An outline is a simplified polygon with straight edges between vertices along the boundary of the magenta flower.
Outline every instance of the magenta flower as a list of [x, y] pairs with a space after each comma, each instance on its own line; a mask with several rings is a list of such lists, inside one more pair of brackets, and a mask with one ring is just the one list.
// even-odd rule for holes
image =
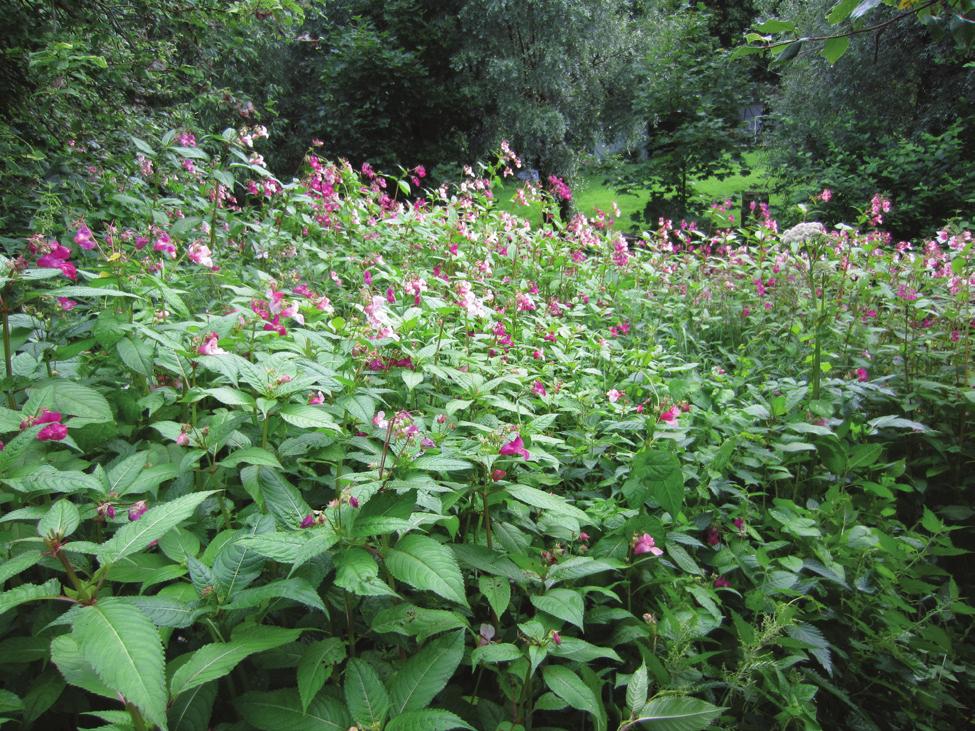
[[68, 434], [68, 428], [61, 423], [55, 422], [46, 424], [38, 433], [36, 437], [38, 441], [60, 441], [66, 438]]
[[323, 394], [320, 390], [315, 393], [309, 395], [308, 402], [309, 405], [319, 405], [323, 403], [325, 399]]
[[315, 519], [312, 514], [307, 514], [309, 515], [304, 516], [300, 523], [299, 527], [303, 529], [308, 528], [314, 525]]
[[138, 521], [148, 509], [146, 502], [143, 500], [139, 500], [128, 509], [128, 519], [132, 522]]
[[858, 382], [866, 382], [869, 378], [869, 373], [866, 368], [860, 368], [856, 369], [856, 374]]
[[491, 479], [496, 482], [504, 479], [507, 473], [503, 470], [499, 469], [492, 470]]
[[73, 310], [77, 306], [77, 302], [67, 297], [58, 297], [57, 299], [59, 306], [61, 310], [67, 312]]
[[606, 394], [608, 399], [611, 403], [615, 403], [619, 401], [623, 397], [623, 393], [616, 389], [611, 389]]
[[525, 460], [530, 460], [530, 453], [525, 449], [523, 440], [520, 434], [517, 434], [513, 440], [501, 446], [498, 453], [504, 456], [522, 456]]
[[213, 269], [214, 265], [212, 257], [212, 253], [208, 246], [199, 242], [195, 242], [188, 247], [187, 252], [188, 258], [194, 263], [198, 265]]
[[47, 409], [42, 409], [41, 414], [35, 418], [33, 424], [48, 424], [60, 422], [62, 420], [62, 416], [61, 412], [51, 411]]
[[720, 533], [715, 526], [711, 526], [706, 533], [706, 542], [711, 546], [716, 546], [720, 544], [721, 540]]
[[537, 395], [542, 397], [547, 396], [547, 392], [544, 386], [541, 381], [537, 380], [533, 383], [532, 392]]
[[92, 250], [96, 245], [92, 233], [86, 225], [81, 225], [73, 238], [74, 242], [81, 248], [85, 250]]
[[660, 414], [659, 419], [660, 420], [672, 425], [676, 424], [681, 410], [675, 405]]
[[633, 545], [633, 552], [634, 556], [649, 553], [655, 556], [660, 556], [664, 553], [660, 548], [656, 546], [653, 538], [649, 533], [645, 533], [637, 537]]
[[350, 496], [349, 499], [349, 505], [353, 508], [358, 508], [360, 505], [360, 501], [354, 496]]
[[181, 431], [178, 435], [175, 441], [177, 445], [182, 446], [188, 446], [190, 442], [189, 437], [186, 431]]
[[97, 515], [104, 519], [105, 518], [114, 519], [116, 512], [114, 507], [111, 503], [107, 502], [98, 505], [96, 509]]
[[202, 344], [198, 348], [198, 353], [201, 355], [219, 355], [226, 354], [226, 351], [218, 346], [218, 336], [215, 332], [211, 332], [204, 340]]
[[725, 578], [720, 576], [715, 578], [713, 584], [715, 588], [726, 588], [731, 586], [731, 583]]

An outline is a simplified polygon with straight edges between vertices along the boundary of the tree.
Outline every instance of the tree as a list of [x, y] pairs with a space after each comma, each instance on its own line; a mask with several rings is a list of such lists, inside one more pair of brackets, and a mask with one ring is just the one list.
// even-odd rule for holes
[[739, 108], [750, 99], [751, 92], [746, 70], [731, 63], [709, 31], [710, 14], [704, 9], [693, 9], [675, 4], [652, 10], [643, 18], [644, 51], [638, 67], [632, 114], [644, 125], [647, 160], [628, 169], [619, 182], [623, 189], [652, 189], [656, 194], [646, 214], [649, 220], [663, 214], [678, 216], [688, 213], [693, 179], [731, 173], [740, 165], [744, 131], [739, 118]]
[[536, 0], [530, 3], [513, 0], [467, 0], [460, 15], [464, 46], [455, 58], [455, 67], [469, 76], [470, 83], [483, 108], [483, 116], [474, 134], [476, 153], [495, 147], [505, 137], [529, 165], [539, 169], [543, 178], [552, 175], [572, 179], [583, 151], [591, 149], [600, 136], [615, 137], [622, 120], [613, 113], [621, 107], [611, 104], [614, 93], [621, 94], [638, 37], [632, 31], [628, 3], [621, 0], [598, 0], [582, 3], [571, 0]]

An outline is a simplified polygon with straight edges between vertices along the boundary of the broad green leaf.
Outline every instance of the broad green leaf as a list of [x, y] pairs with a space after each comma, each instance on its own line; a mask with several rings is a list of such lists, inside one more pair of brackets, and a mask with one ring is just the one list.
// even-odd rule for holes
[[80, 523], [80, 514], [77, 507], [68, 500], [62, 499], [54, 503], [38, 524], [37, 531], [40, 536], [45, 537], [52, 536], [62, 538], [69, 536], [76, 530]]
[[321, 408], [309, 405], [289, 404], [281, 409], [280, 414], [283, 420], [295, 426], [302, 428], [324, 428], [339, 432], [340, 428], [329, 413]]
[[343, 692], [347, 707], [354, 721], [365, 727], [380, 727], [390, 711], [390, 700], [385, 687], [373, 667], [359, 658], [352, 658], [346, 665]]
[[240, 543], [250, 548], [260, 555], [281, 563], [294, 563], [311, 542], [313, 542], [320, 531], [316, 530], [297, 530], [290, 532], [265, 533], [251, 537], [241, 539]]
[[346, 656], [346, 648], [344, 643], [341, 639], [333, 637], [313, 643], [306, 648], [299, 662], [297, 670], [297, 684], [303, 710], [307, 708], [331, 675], [335, 665], [343, 661]]
[[96, 557], [102, 565], [109, 564], [146, 548], [151, 542], [160, 538], [167, 532], [192, 516], [198, 505], [215, 492], [212, 490], [190, 494], [152, 508], [146, 511], [139, 520], [128, 523], [119, 529], [112, 538], [101, 546]]
[[15, 588], [0, 593], [0, 615], [19, 605], [29, 602], [44, 599], [50, 599], [58, 597], [61, 592], [61, 585], [57, 579], [51, 579], [43, 584], [23, 584]]
[[8, 714], [19, 713], [23, 710], [24, 704], [22, 699], [14, 693], [5, 689], [0, 689], [0, 717], [4, 717]]
[[152, 378], [154, 371], [153, 357], [155, 348], [152, 342], [145, 340], [134, 341], [124, 336], [116, 345], [116, 350], [121, 361], [129, 368], [135, 372], [147, 378]]
[[233, 406], [254, 406], [254, 398], [248, 394], [238, 389], [225, 386], [213, 388], [205, 389], [205, 392], [223, 404]]
[[208, 731], [213, 707], [218, 691], [218, 682], [211, 682], [196, 687], [182, 694], [172, 702], [168, 710], [168, 716], [170, 731]]
[[310, 704], [307, 710], [303, 710], [297, 689], [287, 689], [268, 692], [250, 692], [240, 696], [233, 701], [240, 717], [246, 719], [248, 724], [262, 731], [347, 731], [352, 724], [348, 711], [340, 701], [323, 694], [316, 697]]
[[79, 418], [79, 425], [82, 420], [86, 423], [100, 423], [114, 421], [114, 416], [108, 402], [103, 395], [94, 389], [77, 382], [64, 380], [47, 380], [32, 387], [30, 399], [23, 409], [28, 413], [39, 413], [41, 407]]
[[418, 653], [413, 656], [391, 677], [388, 683], [391, 711], [393, 718], [406, 711], [424, 709], [445, 686], [461, 662], [464, 652], [464, 632], [456, 632], [428, 642]]
[[142, 451], [127, 457], [114, 465], [107, 473], [110, 487], [108, 491], [121, 495], [125, 494], [135, 482], [144, 469], [148, 459], [148, 452]]
[[40, 550], [31, 550], [22, 552], [0, 564], [0, 586], [12, 577], [17, 575], [41, 561], [44, 555]]
[[640, 667], [630, 676], [626, 691], [626, 706], [632, 710], [641, 709], [646, 705], [649, 686], [646, 664], [642, 663]]
[[363, 548], [354, 547], [345, 549], [337, 553], [334, 558], [336, 570], [335, 585], [357, 595], [364, 596], [395, 596], [395, 592], [384, 582], [378, 578], [379, 570], [378, 564], [373, 556]]
[[479, 589], [486, 599], [497, 617], [500, 618], [509, 606], [511, 597], [511, 589], [509, 581], [503, 577], [493, 576], [480, 576], [478, 580], [478, 585]]
[[468, 607], [462, 575], [452, 552], [445, 546], [428, 536], [412, 533], [398, 540], [394, 548], [389, 550], [385, 557], [385, 563], [392, 576], [416, 589], [432, 591], [442, 597]]
[[231, 602], [224, 607], [228, 609], [245, 609], [260, 606], [266, 602], [274, 602], [281, 599], [293, 601], [324, 613], [326, 610], [321, 598], [312, 586], [306, 580], [298, 578], [291, 578], [278, 580], [262, 586], [245, 589], [236, 594]]
[[70, 633], [56, 637], [50, 644], [51, 658], [66, 681], [70, 684], [83, 689], [95, 695], [117, 700], [117, 691], [110, 688], [101, 680], [89, 662], [82, 656], [80, 648], [75, 638]]
[[420, 457], [412, 463], [412, 468], [433, 472], [439, 472], [462, 471], [470, 469], [472, 466], [470, 462], [460, 459], [435, 455], [425, 455]]
[[563, 620], [583, 629], [584, 605], [582, 596], [574, 590], [562, 588], [558, 588], [549, 590], [544, 596], [531, 596], [531, 603], [538, 609], [546, 613]]
[[270, 626], [261, 626], [258, 631], [250, 632], [224, 643], [213, 643], [206, 645], [195, 651], [189, 661], [179, 667], [173, 675], [170, 685], [171, 696], [175, 698], [187, 690], [227, 675], [243, 660], [250, 655], [268, 650], [295, 641], [300, 635], [303, 629], [288, 629]]
[[643, 707], [630, 724], [635, 726], [638, 722], [642, 727], [658, 731], [699, 731], [710, 725], [721, 713], [724, 709], [702, 700], [684, 696], [665, 696], [653, 699]]
[[295, 529], [299, 527], [303, 518], [312, 512], [299, 491], [275, 470], [261, 465], [258, 469], [258, 478], [266, 508], [275, 518], [281, 527]]
[[594, 522], [586, 513], [572, 505], [563, 497], [552, 494], [526, 485], [514, 484], [506, 487], [506, 492], [517, 500], [533, 507], [567, 515], [574, 518], [582, 525], [589, 525]]
[[243, 462], [252, 465], [262, 465], [270, 467], [275, 467], [283, 470], [282, 466], [276, 457], [269, 451], [259, 447], [250, 447], [242, 449], [236, 450], [218, 463], [222, 466], [230, 468], [234, 467]]
[[135, 606], [153, 622], [157, 627], [184, 628], [192, 625], [195, 620], [208, 610], [172, 598], [156, 595], [148, 596], [133, 596], [117, 597], [118, 600]]
[[581, 663], [589, 663], [597, 659], [607, 659], [622, 663], [620, 656], [611, 648], [597, 646], [580, 639], [562, 635], [561, 644], [556, 646], [550, 645], [548, 649], [550, 654], [557, 657], [561, 657]]
[[410, 527], [410, 517], [416, 502], [416, 493], [412, 490], [400, 496], [394, 493], [380, 493], [374, 496], [356, 513], [352, 531], [354, 537], [366, 537], [374, 535], [382, 535], [404, 530]]
[[425, 709], [406, 712], [393, 718], [385, 727], [385, 731], [450, 731], [454, 729], [468, 729], [472, 731], [475, 729], [453, 713], [442, 709]]
[[272, 531], [274, 526], [273, 519], [268, 516], [261, 516], [255, 525], [235, 532], [232, 538], [220, 548], [212, 562], [212, 576], [222, 597], [233, 598], [237, 592], [243, 589], [260, 576], [264, 563], [264, 558], [250, 547], [242, 542], [244, 538]]
[[23, 716], [25, 725], [34, 722], [56, 703], [66, 686], [65, 682], [61, 674], [54, 668], [50, 668], [31, 680], [31, 687], [24, 697], [24, 707]]
[[665, 510], [675, 517], [680, 512], [684, 499], [684, 481], [679, 459], [672, 452], [661, 449], [647, 448], [639, 452], [634, 458], [630, 476], [624, 484], [622, 490], [630, 506], [635, 508], [641, 506], [647, 498], [652, 498]]
[[858, 4], [861, 0], [839, 0], [833, 7], [826, 17], [828, 22], [832, 25], [836, 25], [847, 19], [852, 11]]
[[141, 711], [146, 720], [167, 729], [165, 680], [163, 648], [157, 629], [138, 608], [112, 598], [103, 598], [96, 604], [80, 608], [75, 616], [72, 634], [77, 643], [83, 658], [88, 662], [105, 685], [121, 694]]
[[471, 663], [475, 666], [481, 663], [493, 663], [510, 662], [521, 659], [524, 655], [523, 650], [513, 644], [507, 643], [492, 644], [494, 643], [475, 648], [471, 654]]
[[593, 717], [597, 731], [605, 731], [607, 727], [606, 713], [598, 696], [582, 679], [566, 666], [562, 665], [547, 665], [542, 672], [544, 681], [549, 689], [571, 707], [588, 713]]
[[416, 637], [421, 642], [432, 636], [455, 629], [468, 628], [468, 624], [462, 616], [455, 612], [443, 610], [427, 609], [403, 603], [378, 612], [372, 619], [371, 628], [376, 634], [393, 633]]

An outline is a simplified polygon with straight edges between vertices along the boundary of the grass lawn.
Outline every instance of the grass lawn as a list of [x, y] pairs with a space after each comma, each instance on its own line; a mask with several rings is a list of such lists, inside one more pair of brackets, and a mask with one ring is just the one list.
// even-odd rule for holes
[[[631, 214], [641, 212], [649, 199], [649, 191], [621, 195], [599, 174], [588, 174], [584, 173], [572, 191], [576, 209], [591, 217], [598, 210], [612, 212], [612, 205], [615, 200], [622, 213], [617, 228], [627, 229], [631, 227]], [[745, 191], [756, 190], [768, 190], [771, 183], [764, 155], [761, 151], [752, 151], [745, 154], [745, 160], [750, 170], [749, 175], [734, 175], [723, 179], [709, 178], [694, 182], [695, 191], [713, 201], [723, 201], [730, 198], [738, 204], [740, 194]], [[541, 222], [540, 206], [536, 204], [527, 208], [517, 205], [513, 199], [517, 185], [509, 182], [495, 194], [499, 208], [527, 218], [536, 226]], [[782, 203], [781, 196], [771, 195], [769, 204], [774, 208]]]

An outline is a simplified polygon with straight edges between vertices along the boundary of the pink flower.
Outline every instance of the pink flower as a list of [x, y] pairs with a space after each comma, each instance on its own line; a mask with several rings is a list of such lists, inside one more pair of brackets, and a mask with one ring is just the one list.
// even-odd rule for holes
[[560, 635], [557, 631], [553, 631], [551, 637], [552, 642], [557, 646], [561, 645], [562, 641]]
[[607, 397], [611, 403], [615, 403], [619, 401], [623, 397], [623, 393], [616, 389], [612, 389], [607, 392]]
[[424, 437], [421, 441], [421, 448], [426, 449], [433, 449], [436, 445], [434, 441], [428, 437]]
[[633, 546], [633, 552], [634, 556], [649, 553], [655, 556], [660, 556], [664, 553], [660, 548], [656, 546], [653, 538], [649, 533], [644, 533], [635, 539]]
[[132, 522], [139, 520], [147, 510], [147, 504], [143, 499], [133, 504], [128, 511], [128, 519]]
[[584, 532], [580, 532], [578, 539], [581, 542], [585, 543], [589, 541], [590, 537], [588, 533]]
[[667, 410], [661, 413], [658, 419], [672, 425], [676, 424], [680, 413], [679, 406], [673, 405]]
[[358, 508], [360, 505], [360, 501], [354, 496], [350, 496], [349, 499], [349, 503], [350, 507], [354, 508]]
[[859, 367], [861, 368], [856, 369], [856, 374], [858, 382], [866, 382], [869, 378], [869, 373], [866, 368]]
[[63, 424], [55, 422], [45, 425], [38, 433], [36, 438], [40, 441], [60, 441], [66, 438], [68, 434], [68, 429]]
[[708, 545], [715, 546], [719, 545], [721, 540], [719, 531], [715, 526], [711, 526], [706, 533], [706, 541]]
[[202, 344], [198, 348], [198, 353], [201, 355], [219, 355], [226, 354], [226, 351], [218, 346], [218, 336], [215, 332], [211, 332], [204, 340]]
[[504, 479], [507, 473], [504, 470], [498, 469], [493, 470], [491, 475], [492, 481], [496, 482]]
[[57, 423], [62, 420], [62, 416], [61, 412], [51, 411], [47, 409], [42, 409], [41, 414], [33, 420], [33, 424], [48, 424]]
[[176, 438], [177, 445], [182, 446], [188, 446], [190, 442], [189, 437], [186, 431], [181, 431]]
[[312, 514], [308, 514], [303, 517], [300, 523], [299, 527], [303, 529], [308, 528], [314, 525], [315, 519]]
[[532, 387], [532, 392], [539, 396], [547, 396], [547, 392], [544, 386], [541, 381], [536, 380]]
[[67, 312], [73, 310], [77, 306], [77, 302], [67, 297], [58, 297], [57, 299], [59, 306], [61, 310]]
[[396, 302], [394, 289], [392, 287], [388, 287], [386, 291], [386, 301], [391, 304]]
[[733, 521], [733, 525], [740, 531], [743, 531], [745, 523], [744, 519], [740, 517], [736, 517]]
[[115, 517], [116, 513], [115, 507], [110, 503], [106, 502], [98, 505], [96, 509], [97, 515], [104, 519], [105, 518], [113, 519]]
[[824, 202], [829, 202], [833, 196], [832, 190], [828, 188], [824, 188], [819, 195], [819, 199]]
[[385, 429], [389, 427], [389, 421], [385, 417], [385, 411], [377, 411], [372, 420], [373, 425], [380, 429]]
[[373, 280], [371, 272], [368, 270], [363, 271], [363, 280], [365, 285], [370, 286]]
[[73, 238], [74, 242], [81, 248], [85, 250], [90, 250], [96, 247], [96, 243], [92, 237], [92, 233], [88, 227], [85, 224], [81, 225]]
[[520, 456], [527, 460], [530, 460], [530, 453], [525, 449], [523, 440], [520, 434], [517, 434], [513, 440], [501, 446], [498, 453], [504, 456]]
[[726, 588], [731, 586], [731, 583], [725, 578], [720, 576], [715, 578], [713, 584], [715, 588]]
[[211, 252], [208, 246], [198, 242], [190, 245], [187, 250], [187, 255], [190, 260], [196, 264], [210, 268], [214, 266]]
[[323, 403], [325, 399], [323, 394], [320, 390], [315, 393], [309, 395], [308, 402], [309, 405], [319, 405]]

